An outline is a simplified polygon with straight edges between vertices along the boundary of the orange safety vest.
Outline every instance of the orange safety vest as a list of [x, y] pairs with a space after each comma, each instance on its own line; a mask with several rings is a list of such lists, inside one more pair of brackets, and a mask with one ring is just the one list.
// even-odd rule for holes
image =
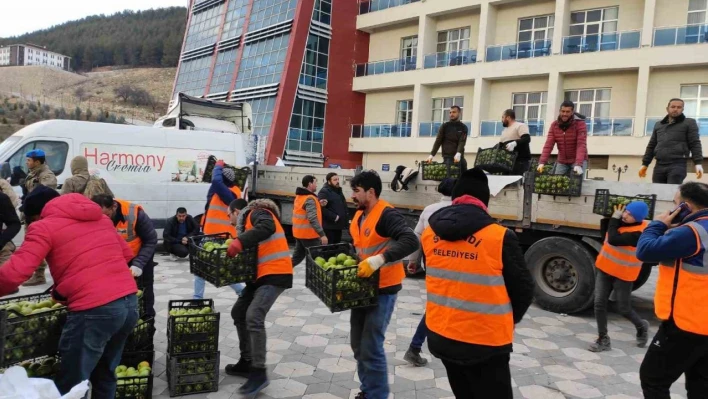
[[[203, 230], [204, 234], [210, 234], [229, 233], [232, 237], [236, 237], [236, 231], [230, 220], [228, 213], [228, 205], [223, 202], [216, 192], [212, 196], [205, 214], [203, 218]], [[230, 188], [230, 190], [237, 198], [241, 198], [241, 190], [235, 186]]]
[[316, 205], [317, 212], [317, 216], [320, 226], [322, 226], [322, 212], [319, 200], [314, 194], [310, 195], [296, 195], [294, 203], [292, 222], [292, 228], [293, 236], [297, 239], [315, 239], [320, 237], [320, 236], [311, 225], [307, 217], [307, 212], [305, 208], [305, 203], [309, 198], [313, 198]]
[[708, 216], [685, 224], [692, 230], [698, 243], [698, 251], [690, 257], [662, 262], [659, 265], [659, 277], [655, 293], [655, 312], [658, 318], [665, 320], [672, 318], [677, 326], [684, 331], [708, 336], [708, 310], [705, 305], [708, 301], [708, 247]]
[[[257, 279], [267, 275], [280, 274], [293, 274], [293, 270], [288, 243], [282, 226], [277, 217], [269, 210], [265, 210], [270, 214], [274, 221], [276, 229], [274, 233], [267, 239], [258, 243], [258, 262]], [[246, 220], [245, 231], [252, 229], [253, 225], [251, 219], [252, 211]]]
[[431, 227], [426, 228], [421, 238], [422, 247], [426, 258], [426, 281], [427, 291], [426, 320], [428, 328], [438, 334], [449, 339], [470, 344], [490, 346], [502, 346], [512, 344], [514, 324], [511, 302], [507, 292], [502, 272], [503, 268], [502, 257], [503, 240], [507, 229], [497, 224], [491, 224], [464, 240], [452, 242], [443, 240], [434, 233]]
[[[605, 242], [596, 260], [596, 267], [606, 273], [627, 282], [634, 282], [638, 277], [642, 267], [642, 262], [636, 256], [636, 246], [613, 246], [608, 243], [606, 234]], [[619, 233], [643, 232], [649, 222], [645, 221], [640, 224], [633, 226], [626, 226], [618, 228]]]
[[[391, 239], [379, 236], [376, 231], [376, 227], [385, 209], [393, 207], [384, 200], [379, 200], [375, 206], [360, 224], [360, 219], [364, 212], [358, 209], [350, 225], [350, 235], [352, 236], [355, 248], [360, 259], [362, 261], [372, 256], [383, 254], [390, 244]], [[379, 280], [379, 288], [384, 288], [401, 284], [405, 276], [404, 266], [402, 260], [398, 260], [381, 266]]]
[[124, 200], [116, 199], [114, 200], [119, 204], [124, 221], [120, 222], [116, 225], [116, 229], [120, 236], [125, 240], [136, 257], [142, 245], [142, 241], [136, 234], [136, 228], [138, 216], [138, 212], [143, 208], [140, 206]]

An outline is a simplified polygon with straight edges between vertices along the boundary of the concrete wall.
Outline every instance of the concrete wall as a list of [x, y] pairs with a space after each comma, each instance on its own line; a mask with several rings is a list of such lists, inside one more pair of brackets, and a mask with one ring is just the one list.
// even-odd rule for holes
[[654, 27], [677, 26], [681, 26], [686, 25], [687, 21], [688, 7], [688, 1], [666, 0], [656, 0], [656, 9], [654, 21]]
[[543, 92], [548, 90], [548, 79], [545, 77], [533, 77], [524, 79], [504, 80], [492, 81], [490, 84], [490, 89], [487, 114], [482, 115], [484, 120], [496, 120], [500, 119], [502, 112], [507, 109], [511, 108], [512, 102], [512, 97], [513, 93], [533, 92]]
[[418, 35], [418, 27], [417, 23], [400, 25], [375, 32], [370, 34], [369, 41], [369, 62], [383, 60], [396, 59], [400, 58], [401, 38]]
[[429, 105], [426, 109], [430, 112], [421, 116], [421, 121], [423, 122], [432, 120], [432, 112], [433, 98], [455, 97], [462, 96], [464, 97], [464, 102], [462, 118], [463, 121], [470, 121], [472, 116], [474, 87], [474, 84], [458, 84], [460, 85], [435, 86], [431, 87], [431, 94], [430, 98], [424, 99]]
[[632, 71], [596, 74], [579, 74], [567, 75], [564, 80], [564, 90], [600, 88], [611, 88], [611, 96], [610, 117], [629, 117], [634, 116], [635, 110], [637, 86], [637, 73]]
[[708, 84], [708, 68], [704, 67], [692, 67], [688, 68], [664, 69], [657, 69], [651, 72], [647, 108], [647, 113], [648, 117], [664, 116], [666, 113], [666, 108], [669, 99], [676, 97], [680, 97], [680, 86], [687, 84]]
[[387, 92], [373, 93], [366, 94], [365, 124], [386, 123], [395, 123], [396, 119], [396, 103], [400, 100], [409, 100], [413, 99], [413, 89], [408, 90], [400, 90]]

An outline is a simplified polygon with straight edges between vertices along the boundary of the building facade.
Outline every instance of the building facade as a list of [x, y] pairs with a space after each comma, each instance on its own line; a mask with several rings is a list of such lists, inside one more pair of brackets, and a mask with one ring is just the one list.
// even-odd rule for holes
[[[560, 104], [565, 99], [574, 100], [577, 112], [587, 116], [590, 178], [618, 179], [619, 170], [627, 167], [621, 181], [637, 181], [641, 160], [655, 123], [665, 117], [667, 104], [674, 96], [685, 100], [685, 115], [697, 119], [702, 137], [708, 137], [708, 0], [457, 0], [433, 1], [399, 0], [360, 0], [356, 29], [369, 34], [369, 60], [357, 65], [352, 90], [366, 96], [364, 124], [352, 124], [349, 150], [363, 154], [363, 167], [379, 170], [424, 159], [432, 147], [437, 128], [446, 118], [450, 105], [459, 105], [471, 132], [465, 149], [470, 163], [478, 149], [490, 147], [500, 140], [502, 111], [514, 108], [518, 119], [529, 124], [532, 136], [532, 152], [539, 155], [549, 126], [557, 117]], [[689, 162], [689, 178], [695, 178], [693, 164]], [[704, 154], [708, 153], [708, 140], [704, 140]]]
[[28, 66], [33, 65], [46, 66], [66, 70], [70, 70], [70, 57], [54, 52], [48, 50], [44, 47], [26, 44], [17, 44], [0, 47], [0, 66]]
[[253, 131], [261, 137], [260, 161], [272, 165], [278, 157], [293, 166], [339, 166], [350, 169], [361, 164], [361, 154], [348, 152], [347, 143], [351, 125], [364, 123], [364, 94], [353, 91], [351, 85], [354, 75], [353, 65], [367, 60], [368, 34], [356, 30], [357, 2], [351, 1], [312, 0], [191, 0], [188, 23], [173, 91], [217, 100], [250, 103], [253, 110]]

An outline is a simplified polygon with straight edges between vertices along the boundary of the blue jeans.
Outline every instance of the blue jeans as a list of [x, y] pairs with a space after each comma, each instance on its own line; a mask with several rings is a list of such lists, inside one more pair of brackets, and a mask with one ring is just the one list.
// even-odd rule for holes
[[[556, 175], [564, 175], [573, 170], [574, 165], [572, 164], [566, 164], [556, 163], [554, 168], [551, 174]], [[587, 161], [584, 161], [582, 165], [583, 171], [584, 174], [587, 170]]]
[[423, 344], [425, 341], [427, 334], [426, 315], [424, 314], [419, 324], [413, 337], [411, 342], [410, 347], [416, 349], [421, 349]]
[[384, 348], [385, 333], [393, 312], [397, 295], [379, 295], [377, 307], [352, 309], [350, 321], [351, 329], [351, 345], [357, 364], [358, 373], [361, 383], [360, 388], [366, 395], [367, 399], [387, 399], [390, 391], [388, 382], [387, 363]]
[[114, 371], [119, 364], [124, 346], [138, 319], [137, 295], [132, 294], [104, 305], [88, 310], [69, 313], [59, 341], [59, 353], [61, 360], [61, 367], [56, 382], [57, 387], [62, 395], [66, 394], [76, 385], [88, 378], [92, 385], [92, 398], [110, 399], [114, 398], [117, 382]]
[[[195, 275], [194, 278], [194, 292], [193, 299], [203, 299], [205, 288], [205, 280], [202, 278]], [[230, 286], [235, 292], [239, 297], [245, 286], [244, 282], [230, 285]]]

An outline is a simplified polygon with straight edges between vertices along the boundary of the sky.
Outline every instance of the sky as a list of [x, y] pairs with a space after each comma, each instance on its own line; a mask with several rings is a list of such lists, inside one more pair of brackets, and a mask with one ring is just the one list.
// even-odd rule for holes
[[37, 30], [43, 29], [72, 20], [80, 19], [87, 16], [101, 14], [110, 14], [128, 9], [133, 10], [141, 10], [174, 6], [188, 7], [189, 0], [65, 0], [61, 1], [55, 0], [2, 0], [2, 11], [0, 17], [0, 37], [16, 36]]

